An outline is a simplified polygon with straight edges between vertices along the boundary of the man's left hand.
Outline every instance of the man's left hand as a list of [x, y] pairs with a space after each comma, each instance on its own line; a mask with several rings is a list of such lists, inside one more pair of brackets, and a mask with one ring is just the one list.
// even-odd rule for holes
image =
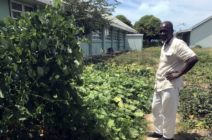
[[167, 72], [165, 75], [166, 79], [170, 81], [171, 81], [181, 76], [180, 72], [178, 71], [174, 71], [172, 72]]

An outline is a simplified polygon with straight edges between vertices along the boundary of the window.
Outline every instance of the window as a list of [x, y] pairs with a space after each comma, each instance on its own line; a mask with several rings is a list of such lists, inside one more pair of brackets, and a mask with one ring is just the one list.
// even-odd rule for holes
[[124, 40], [124, 32], [120, 32], [119, 35], [119, 40], [122, 41]]
[[112, 34], [112, 29], [110, 28], [111, 29], [107, 29], [106, 39], [109, 40], [111, 40]]
[[114, 30], [113, 33], [113, 38], [114, 40], [118, 40], [118, 33], [120, 33], [116, 30]]
[[13, 18], [17, 18], [20, 17], [22, 12], [29, 12], [34, 11], [34, 9], [32, 5], [27, 4], [19, 2], [14, 1], [12, 0], [10, 4], [11, 10], [11, 15]]
[[28, 12], [32, 12], [34, 10], [33, 7], [29, 6], [24, 5], [26, 6], [24, 6], [24, 11]]
[[95, 40], [101, 40], [102, 38], [102, 32], [98, 31], [94, 32], [92, 34], [92, 39]]

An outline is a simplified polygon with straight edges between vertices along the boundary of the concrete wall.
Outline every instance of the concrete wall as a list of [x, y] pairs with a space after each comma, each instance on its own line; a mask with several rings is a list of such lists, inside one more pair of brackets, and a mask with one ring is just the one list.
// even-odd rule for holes
[[128, 50], [137, 51], [141, 51], [143, 48], [143, 34], [127, 34], [126, 37], [126, 46]]
[[9, 5], [9, 4], [8, 0], [0, 0], [0, 20], [2, 20], [6, 17], [10, 16]]
[[195, 47], [197, 45], [201, 45], [203, 47], [212, 47], [212, 19], [211, 19], [206, 22], [195, 28], [191, 31], [190, 38], [190, 47]]

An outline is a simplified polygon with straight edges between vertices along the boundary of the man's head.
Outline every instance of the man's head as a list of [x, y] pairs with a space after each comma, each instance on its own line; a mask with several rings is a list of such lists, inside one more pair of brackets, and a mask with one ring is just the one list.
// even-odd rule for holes
[[161, 23], [160, 26], [160, 36], [163, 41], [166, 41], [173, 37], [173, 32], [174, 32], [173, 28], [173, 24], [169, 21], [165, 21]]

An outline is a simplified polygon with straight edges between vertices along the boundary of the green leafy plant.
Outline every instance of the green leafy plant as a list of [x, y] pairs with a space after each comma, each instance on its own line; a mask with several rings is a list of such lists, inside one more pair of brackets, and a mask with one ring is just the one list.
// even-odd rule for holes
[[146, 121], [144, 120], [144, 116], [150, 109], [151, 97], [153, 90], [153, 79], [154, 75], [151, 68], [145, 68], [135, 64], [121, 65], [117, 65], [114, 63], [99, 63], [95, 65], [88, 65], [83, 73], [83, 77], [84, 82], [83, 86], [79, 87], [78, 89], [81, 94], [83, 101], [84, 105], [89, 111], [93, 116], [96, 123], [96, 131], [101, 133], [106, 139], [119, 140], [138, 139], [145, 133], [146, 127]]
[[204, 128], [208, 129], [212, 127], [212, 104], [211, 100], [212, 96], [212, 70], [211, 72], [212, 66], [212, 51], [211, 49], [201, 48], [195, 48], [194, 50], [197, 54], [199, 61], [195, 66], [189, 73], [185, 75], [185, 81], [186, 85], [181, 94], [180, 95], [180, 103], [179, 110], [183, 118], [183, 122], [188, 125], [190, 129], [193, 128]]
[[12, 139], [39, 139], [43, 137], [47, 139], [54, 139], [58, 138], [62, 139], [68, 136], [74, 139], [80, 138], [85, 136], [85, 130], [90, 123], [85, 119], [86, 113], [81, 106], [81, 101], [76, 92], [75, 86], [81, 84], [80, 75], [82, 72], [82, 54], [78, 42], [77, 35], [83, 30], [76, 26], [74, 17], [65, 15], [59, 8], [48, 7], [43, 11], [32, 13], [26, 13], [19, 19], [13, 19], [9, 18], [5, 20], [0, 30], [0, 89], [0, 111], [1, 115], [0, 128], [0, 135], [1, 139], [11, 138]]

